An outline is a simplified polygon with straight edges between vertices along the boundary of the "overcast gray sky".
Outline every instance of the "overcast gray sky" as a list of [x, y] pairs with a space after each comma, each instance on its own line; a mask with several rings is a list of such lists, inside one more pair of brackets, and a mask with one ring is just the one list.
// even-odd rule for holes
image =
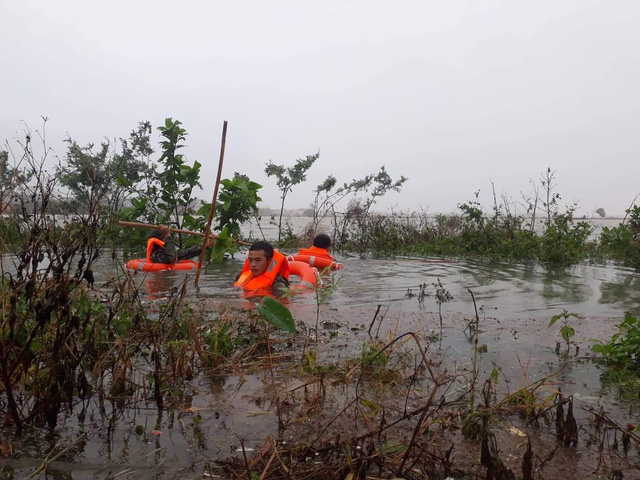
[[558, 189], [565, 202], [580, 200], [579, 215], [601, 206], [610, 214], [621, 214], [640, 189], [640, 65], [638, 60], [640, 8], [639, 1], [539, 0], [454, 0], [397, 2], [295, 1], [53, 1], [0, 0], [0, 139], [12, 138], [24, 122], [39, 129], [42, 116], [48, 116], [47, 139], [61, 158], [67, 133], [81, 143], [125, 136], [143, 119], [158, 125], [168, 116], [181, 120], [189, 133], [186, 157], [203, 163], [203, 198], [209, 200], [213, 189], [223, 119], [229, 121], [224, 177], [239, 171], [262, 183], [264, 204], [275, 208], [279, 202], [274, 180], [264, 177], [264, 162], [292, 164], [295, 159], [321, 150], [321, 157], [304, 184], [291, 194], [288, 207], [306, 207], [312, 200], [312, 189], [331, 172], [342, 182], [361, 177], [384, 165], [394, 178], [402, 174], [410, 178], [400, 194], [390, 194], [378, 203], [378, 210], [428, 208], [430, 212], [449, 212], [480, 188], [482, 203], [491, 204], [491, 179], [515, 201], [548, 166], [557, 171]]

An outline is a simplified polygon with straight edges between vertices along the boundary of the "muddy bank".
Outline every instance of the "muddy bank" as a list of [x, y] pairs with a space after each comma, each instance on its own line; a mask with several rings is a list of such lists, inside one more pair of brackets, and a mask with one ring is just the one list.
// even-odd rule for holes
[[[169, 392], [166, 408], [159, 412], [152, 399], [102, 396], [98, 394], [74, 404], [71, 412], [65, 412], [53, 436], [35, 428], [21, 438], [3, 437], [3, 472], [10, 478], [24, 478], [41, 466], [44, 458], [63, 453], [48, 465], [48, 475], [54, 478], [246, 478], [245, 454], [252, 471], [267, 478], [345, 478], [352, 470], [364, 478], [393, 478], [399, 471], [406, 478], [485, 478], [486, 469], [481, 463], [483, 441], [496, 458], [522, 478], [522, 461], [530, 438], [533, 452], [532, 471], [540, 478], [609, 478], [618, 469], [628, 478], [636, 478], [639, 459], [635, 438], [624, 448], [622, 437], [627, 424], [640, 423], [637, 405], [613, 387], [601, 386], [602, 371], [588, 352], [588, 338], [607, 338], [620, 318], [586, 317], [575, 320], [577, 352], [574, 345], [569, 355], [564, 355], [564, 346], [556, 353], [559, 326], [548, 327], [548, 318], [531, 317], [506, 321], [481, 311], [476, 364], [477, 369], [474, 414], [468, 414], [475, 345], [469, 338], [468, 324], [473, 315], [444, 313], [441, 333], [439, 315], [428, 306], [415, 308], [418, 299], [406, 298], [391, 306], [320, 306], [319, 337], [315, 343], [316, 307], [308, 298], [289, 303], [300, 333], [293, 337], [273, 332], [269, 350], [258, 348], [233, 355], [213, 373], [202, 372], [177, 391]], [[203, 312], [223, 312], [237, 323], [256, 322], [251, 311], [238, 310], [244, 301], [220, 302], [210, 299], [193, 299]], [[578, 440], [565, 447], [566, 432], [558, 432], [558, 405], [562, 405], [565, 423], [571, 396]], [[267, 464], [276, 450], [282, 462]], [[622, 429], [605, 424], [602, 414]], [[162, 301], [151, 301], [150, 309]]]

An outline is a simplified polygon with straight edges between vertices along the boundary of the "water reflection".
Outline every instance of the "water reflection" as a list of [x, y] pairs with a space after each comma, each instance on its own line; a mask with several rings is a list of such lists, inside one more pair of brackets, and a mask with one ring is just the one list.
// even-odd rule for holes
[[579, 304], [585, 302], [593, 293], [592, 287], [588, 282], [588, 278], [575, 273], [576, 266], [572, 268], [544, 268], [541, 280], [542, 284], [542, 288], [541, 295], [548, 301], [550, 306], [568, 304]]
[[[472, 289], [479, 305], [491, 310], [500, 319], [535, 317], [547, 317], [564, 309], [585, 315], [609, 317], [619, 317], [622, 311], [637, 309], [640, 302], [640, 275], [631, 269], [609, 265], [582, 265], [564, 268], [548, 268], [537, 265], [523, 265], [461, 260], [457, 263], [429, 264], [411, 260], [364, 260], [350, 258], [343, 260], [346, 268], [334, 274], [340, 278], [340, 286], [328, 302], [335, 306], [362, 306], [389, 302], [406, 311], [438, 311], [433, 295], [420, 304], [415, 297], [409, 299], [405, 295], [408, 288], [418, 292], [420, 284], [426, 282], [430, 287], [439, 278], [446, 289], [452, 293], [454, 300], [443, 307], [443, 311], [470, 315], [473, 311], [473, 305], [467, 289]], [[295, 298], [294, 303], [305, 303], [305, 298]]]
[[[159, 272], [147, 273], [144, 278], [143, 287], [146, 294], [146, 300], [150, 301], [153, 300], [158, 300], [170, 296], [174, 291], [176, 283], [176, 272], [166, 271]], [[184, 280], [184, 275], [181, 275], [181, 280]]]
[[640, 278], [636, 275], [629, 275], [629, 272], [618, 271], [612, 280], [608, 281], [603, 281], [600, 285], [600, 297], [599, 302], [603, 304], [612, 304], [619, 305], [622, 309], [632, 311], [637, 311], [640, 304]]

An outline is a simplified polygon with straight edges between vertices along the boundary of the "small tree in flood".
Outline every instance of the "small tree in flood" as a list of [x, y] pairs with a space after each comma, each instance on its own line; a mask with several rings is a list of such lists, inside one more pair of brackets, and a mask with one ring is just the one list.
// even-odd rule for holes
[[338, 249], [344, 250], [348, 242], [361, 256], [365, 253], [372, 241], [372, 234], [371, 209], [377, 200], [391, 191], [399, 192], [404, 184], [408, 179], [402, 175], [398, 180], [393, 180], [383, 165], [378, 173], [369, 175], [361, 180], [355, 181], [350, 184], [351, 192], [368, 192], [368, 196], [362, 199], [356, 198], [351, 200], [345, 213], [340, 220], [334, 214], [334, 241]]
[[76, 207], [86, 212], [98, 207], [95, 202], [100, 199], [100, 206], [108, 207], [109, 213], [115, 214], [121, 210], [126, 199], [136, 191], [137, 185], [144, 177], [149, 168], [148, 159], [153, 152], [150, 146], [151, 123], [147, 122], [140, 122], [137, 129], [131, 132], [129, 139], [120, 139], [120, 148], [105, 139], [96, 150], [92, 142], [83, 147], [70, 137], [65, 140], [67, 147], [66, 161], [58, 166], [57, 171], [61, 184], [69, 189]]
[[294, 186], [299, 184], [306, 180], [306, 173], [320, 156], [319, 152], [315, 154], [306, 156], [304, 159], [297, 159], [295, 163], [292, 167], [286, 167], [283, 165], [277, 165], [269, 161], [266, 165], [265, 172], [268, 177], [275, 176], [279, 190], [281, 191], [281, 206], [278, 223], [278, 241], [281, 241], [282, 227], [282, 219], [285, 201], [288, 194]]
[[182, 147], [187, 134], [180, 121], [167, 118], [164, 126], [157, 127], [164, 139], [161, 143], [163, 152], [159, 162], [165, 170], [159, 174], [160, 188], [160, 199], [159, 206], [165, 213], [167, 220], [171, 220], [179, 228], [186, 226], [192, 228], [197, 225], [193, 216], [194, 212], [191, 204], [194, 199], [193, 190], [196, 186], [201, 187], [199, 181], [201, 164], [196, 160], [192, 167], [187, 164], [183, 155], [176, 152]]
[[[180, 229], [185, 228], [193, 230], [202, 229], [202, 221], [195, 216], [195, 201], [194, 190], [196, 186], [200, 187], [200, 163], [196, 161], [189, 165], [184, 156], [178, 152], [184, 145], [187, 134], [180, 121], [166, 118], [164, 125], [158, 127], [161, 137], [162, 154], [155, 164], [151, 164], [135, 187], [137, 194], [131, 201], [131, 208], [124, 209], [122, 215], [127, 218], [141, 220], [154, 224], [163, 223], [171, 224]], [[182, 236], [179, 235], [179, 244], [182, 245]]]

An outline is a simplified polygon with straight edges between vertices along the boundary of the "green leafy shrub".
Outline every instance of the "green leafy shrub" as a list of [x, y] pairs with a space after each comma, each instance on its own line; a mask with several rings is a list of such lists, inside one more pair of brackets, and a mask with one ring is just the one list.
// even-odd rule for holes
[[616, 259], [633, 266], [640, 267], [640, 206], [635, 205], [626, 211], [629, 218], [628, 223], [623, 222], [615, 228], [603, 227], [600, 239], [600, 246], [610, 258]]
[[[259, 213], [257, 205], [261, 200], [257, 193], [263, 186], [250, 180], [247, 176], [236, 172], [233, 178], [221, 180], [221, 189], [217, 200], [215, 213], [217, 224], [214, 229], [219, 232], [214, 247], [211, 252], [210, 260], [215, 263], [219, 263], [225, 258], [225, 254], [234, 255], [238, 250], [238, 245], [236, 241], [242, 238], [241, 231], [241, 226]], [[211, 203], [204, 202], [202, 206], [197, 212], [200, 216], [199, 221], [204, 224], [206, 215], [210, 212]]]
[[617, 326], [618, 332], [614, 334], [608, 342], [604, 342], [600, 340], [591, 340], [596, 342], [592, 347], [593, 352], [601, 354], [605, 363], [614, 367], [634, 370], [640, 374], [640, 324], [637, 318], [627, 311], [625, 314], [623, 322]]
[[252, 181], [245, 175], [240, 174], [236, 172], [232, 179], [223, 179], [221, 182], [221, 189], [216, 207], [216, 217], [218, 221], [218, 230], [221, 231], [227, 227], [229, 236], [236, 239], [240, 238], [240, 229], [242, 224], [248, 221], [258, 213], [257, 203], [262, 200], [258, 195], [258, 191], [263, 187], [259, 184]]
[[546, 229], [541, 239], [540, 260], [543, 262], [557, 264], [574, 264], [584, 257], [586, 243], [594, 228], [587, 223], [581, 221], [574, 224], [573, 219], [574, 207], [570, 207], [566, 213], [554, 213], [550, 224]]

